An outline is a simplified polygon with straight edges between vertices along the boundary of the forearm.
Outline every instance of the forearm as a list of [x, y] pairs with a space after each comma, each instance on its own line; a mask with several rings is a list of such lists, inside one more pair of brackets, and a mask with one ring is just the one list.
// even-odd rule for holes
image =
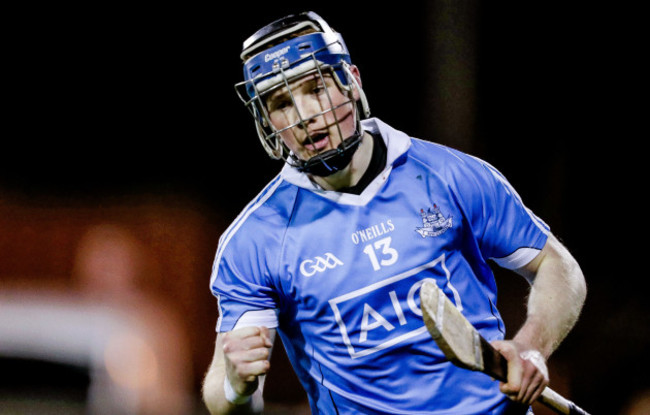
[[[214, 356], [204, 380], [202, 393], [204, 402], [212, 415], [241, 414], [262, 414], [263, 406], [262, 394], [265, 376], [270, 366], [269, 360], [276, 330], [270, 330], [265, 327], [254, 327], [250, 326], [224, 333], [219, 333], [216, 339]], [[245, 398], [250, 395], [250, 399]]]
[[551, 236], [539, 259], [535, 265], [535, 273], [524, 274], [532, 283], [527, 306], [527, 318], [513, 340], [527, 348], [538, 350], [547, 359], [559, 345], [576, 323], [585, 300], [586, 294], [586, 286], [583, 274], [577, 262], [561, 243]]
[[202, 393], [204, 402], [211, 415], [249, 414], [261, 414], [263, 407], [262, 393], [259, 387], [248, 402], [241, 404], [233, 404], [226, 399], [224, 387], [225, 376], [225, 367], [221, 370], [213, 365], [208, 372], [204, 380]]

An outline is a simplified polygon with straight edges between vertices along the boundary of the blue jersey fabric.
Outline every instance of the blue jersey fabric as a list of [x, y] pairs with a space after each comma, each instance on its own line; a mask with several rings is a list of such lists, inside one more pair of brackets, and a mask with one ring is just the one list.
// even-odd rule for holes
[[425, 329], [419, 304], [419, 288], [425, 279], [433, 279], [488, 341], [504, 338], [505, 328], [496, 306], [497, 289], [489, 260], [512, 269], [528, 264], [544, 246], [550, 229], [524, 206], [516, 192], [496, 169], [479, 159], [441, 145], [412, 138], [375, 118], [364, 121], [365, 130], [381, 135], [387, 146], [387, 168], [359, 195], [322, 191], [302, 174], [287, 166], [244, 210], [220, 238], [211, 279], [211, 289], [219, 303], [218, 332], [229, 331], [243, 322], [276, 327], [292, 364], [309, 397], [313, 414], [501, 414], [509, 402], [498, 390], [498, 383], [481, 373], [459, 368], [448, 362]]

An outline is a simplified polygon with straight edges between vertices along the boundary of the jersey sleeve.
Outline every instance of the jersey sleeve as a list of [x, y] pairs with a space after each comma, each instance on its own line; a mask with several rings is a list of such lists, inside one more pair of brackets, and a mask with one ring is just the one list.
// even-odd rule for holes
[[211, 279], [211, 290], [218, 300], [219, 313], [216, 331], [223, 332], [246, 326], [265, 326], [271, 328], [277, 327], [277, 297], [272, 287], [268, 266], [265, 262], [266, 254], [255, 249], [256, 244], [243, 245], [225, 238], [221, 241], [226, 246], [218, 249], [213, 268]]
[[519, 195], [504, 176], [495, 168], [485, 161], [465, 155], [462, 172], [456, 171], [454, 182], [457, 187], [459, 198], [475, 238], [484, 257], [492, 260], [500, 266], [509, 269], [515, 269], [524, 266], [534, 259], [544, 246], [550, 231], [548, 225], [525, 206]]

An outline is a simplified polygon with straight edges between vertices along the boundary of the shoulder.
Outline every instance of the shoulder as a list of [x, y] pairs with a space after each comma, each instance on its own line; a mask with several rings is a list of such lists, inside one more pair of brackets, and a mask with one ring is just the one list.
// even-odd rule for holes
[[297, 188], [283, 179], [278, 175], [253, 199], [242, 210], [220, 237], [219, 242], [219, 252], [229, 247], [234, 247], [237, 251], [245, 245], [267, 244], [269, 239], [277, 239], [279, 234], [283, 234], [282, 229], [288, 227], [296, 198]]
[[373, 118], [364, 121], [364, 128], [373, 133], [379, 133], [387, 143], [388, 153], [388, 163], [397, 164], [406, 159], [413, 163], [418, 165], [429, 173], [451, 184], [465, 185], [474, 185], [484, 181], [491, 182], [498, 182], [503, 180], [503, 176], [492, 166], [487, 162], [475, 156], [445, 145], [411, 136], [390, 126], [379, 119]]
[[423, 140], [416, 138], [411, 138], [412, 144], [409, 153], [409, 157], [415, 162], [420, 164], [435, 174], [445, 179], [454, 181], [460, 179], [466, 178], [467, 175], [474, 176], [491, 176], [496, 170], [487, 162], [477, 157], [447, 146], [433, 142]]
[[210, 282], [213, 287], [219, 278], [230, 280], [236, 276], [241, 279], [247, 279], [261, 282], [265, 277], [273, 274], [279, 265], [280, 254], [284, 244], [284, 238], [291, 219], [292, 207], [296, 197], [296, 188], [277, 176], [244, 208], [226, 230], [220, 236], [213, 264]]

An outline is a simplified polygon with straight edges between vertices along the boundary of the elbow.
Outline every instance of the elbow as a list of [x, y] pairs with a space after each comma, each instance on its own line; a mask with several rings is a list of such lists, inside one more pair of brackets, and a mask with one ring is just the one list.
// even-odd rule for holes
[[579, 314], [586, 299], [587, 293], [587, 284], [583, 273], [578, 262], [569, 250], [558, 242], [556, 247], [559, 260], [558, 264], [560, 265], [557, 270], [559, 274], [564, 276], [564, 287], [569, 295], [570, 299], [576, 306], [577, 315]]
[[570, 274], [572, 277], [571, 285], [574, 295], [576, 303], [580, 305], [581, 310], [586, 299], [587, 293], [587, 285], [586, 280], [582, 271], [579, 265], [576, 260], [572, 257], [572, 263], [571, 267], [572, 271]]
[[576, 289], [577, 292], [581, 303], [584, 304], [587, 294], [587, 286], [586, 281], [582, 272], [580, 272], [580, 276], [578, 286]]

